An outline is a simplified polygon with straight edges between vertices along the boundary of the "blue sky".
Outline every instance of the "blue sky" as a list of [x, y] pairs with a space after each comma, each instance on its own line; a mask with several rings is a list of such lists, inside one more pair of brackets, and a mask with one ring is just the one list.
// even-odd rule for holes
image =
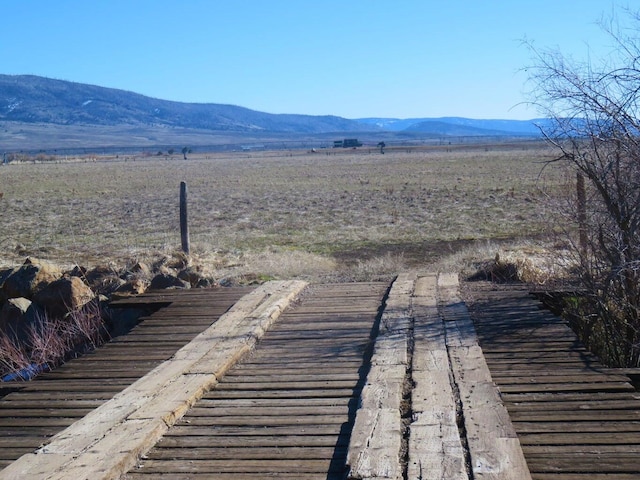
[[605, 0], [169, 0], [0, 0], [0, 73], [36, 75], [127, 90], [158, 98], [177, 101], [233, 104], [271, 113], [329, 114], [352, 118], [376, 116], [402, 118], [452, 116], [522, 119], [534, 118], [538, 112], [524, 106], [527, 75], [521, 70], [531, 63], [530, 53], [521, 43], [526, 38], [539, 47], [555, 47], [576, 58], [605, 55], [610, 43], [596, 23], [621, 3]]

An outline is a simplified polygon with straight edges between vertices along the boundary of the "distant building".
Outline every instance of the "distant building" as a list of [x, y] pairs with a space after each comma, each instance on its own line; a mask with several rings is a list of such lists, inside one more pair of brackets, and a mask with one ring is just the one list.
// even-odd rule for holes
[[334, 141], [333, 149], [334, 148], [354, 148], [362, 146], [362, 143], [360, 142], [356, 139], [342, 139], [344, 140], [340, 140]]
[[266, 146], [262, 145], [243, 145], [242, 147], [241, 145], [241, 150], [246, 152], [250, 151], [259, 150], [264, 150]]

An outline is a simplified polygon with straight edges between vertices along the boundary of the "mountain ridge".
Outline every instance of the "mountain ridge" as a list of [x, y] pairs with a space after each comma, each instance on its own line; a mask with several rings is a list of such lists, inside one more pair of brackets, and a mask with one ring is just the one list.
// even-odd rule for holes
[[335, 116], [318, 116], [291, 114], [269, 114], [233, 105], [206, 103], [186, 103], [158, 99], [127, 91], [30, 75], [13, 76], [0, 74], [0, 120], [30, 123], [51, 123], [61, 125], [149, 125], [224, 131], [246, 132], [265, 131], [308, 133], [322, 133], [330, 131], [357, 131], [363, 127], [359, 122]]
[[31, 75], [0, 75], [0, 151], [43, 148], [59, 148], [71, 145], [80, 147], [113, 145], [150, 147], [155, 145], [196, 144], [205, 145], [253, 142], [321, 139], [328, 142], [334, 139], [359, 137], [375, 144], [382, 140], [393, 141], [469, 136], [502, 137], [539, 137], [540, 133], [535, 124], [545, 120], [477, 120], [460, 117], [421, 118], [403, 119], [378, 117], [350, 119], [332, 115], [317, 116], [298, 114], [270, 114], [235, 105], [206, 103], [187, 103], [153, 98], [129, 91]]
[[[400, 119], [396, 118], [371, 117], [357, 119], [360, 123], [370, 124], [387, 131], [426, 132], [453, 130], [455, 126], [466, 135], [471, 135], [475, 133], [487, 135], [513, 135], [540, 136], [540, 126], [548, 125], [548, 120], [543, 118], [527, 120], [492, 119], [474, 119], [462, 117], [431, 117]], [[445, 126], [445, 129], [437, 129]]]

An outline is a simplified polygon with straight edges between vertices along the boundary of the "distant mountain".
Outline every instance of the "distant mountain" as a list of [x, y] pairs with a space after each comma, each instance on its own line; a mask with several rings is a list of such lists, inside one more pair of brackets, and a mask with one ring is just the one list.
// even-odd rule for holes
[[232, 105], [176, 102], [152, 98], [128, 91], [28, 75], [0, 75], [0, 152], [99, 148], [104, 149], [141, 148], [163, 150], [184, 146], [226, 146], [233, 149], [238, 145], [297, 145], [302, 148], [332, 145], [333, 141], [345, 138], [356, 138], [363, 143], [375, 145], [382, 140], [388, 142], [404, 142], [437, 137], [474, 136], [531, 137], [540, 135], [536, 124], [548, 122], [543, 119], [526, 121], [506, 120], [478, 120], [456, 117], [399, 119], [393, 118], [362, 118], [357, 120], [328, 115], [270, 114]]
[[[231, 132], [282, 132], [305, 133], [348, 132], [362, 130], [364, 124], [335, 116], [320, 116], [285, 114], [269, 114], [231, 105], [186, 103], [155, 99], [127, 91], [27, 75], [0, 75], [0, 121], [66, 125], [138, 126], [173, 127]], [[369, 126], [369, 130], [378, 128]]]
[[482, 120], [457, 117], [442, 117], [438, 118], [420, 118], [406, 119], [384, 118], [366, 118], [358, 119], [359, 122], [388, 131], [401, 132], [419, 132], [445, 136], [540, 136], [540, 131], [537, 125], [546, 125], [548, 121], [544, 119], [522, 120]]

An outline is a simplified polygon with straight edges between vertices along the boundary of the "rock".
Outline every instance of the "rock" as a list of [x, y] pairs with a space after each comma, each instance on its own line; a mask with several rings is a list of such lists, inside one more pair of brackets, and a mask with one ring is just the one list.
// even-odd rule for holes
[[22, 339], [26, 338], [30, 326], [35, 324], [40, 319], [44, 317], [44, 313], [37, 305], [27, 298], [20, 297], [8, 299], [0, 310], [0, 330], [12, 336]]
[[168, 256], [166, 255], [154, 262], [152, 266], [153, 271], [161, 272], [163, 267], [174, 270], [180, 270], [186, 268], [191, 264], [191, 260], [188, 256], [181, 252], [177, 252], [172, 256]]
[[113, 268], [105, 266], [98, 266], [88, 271], [84, 277], [86, 282], [93, 291], [100, 294], [109, 295], [127, 282], [120, 278], [117, 273]]
[[73, 276], [84, 278], [86, 277], [87, 272], [87, 268], [82, 266], [76, 265], [71, 271], [67, 272], [68, 275]]
[[5, 280], [13, 273], [18, 269], [16, 268], [9, 268], [11, 269], [7, 269], [0, 271], [0, 305], [6, 301], [7, 297], [5, 293], [4, 294], [3, 285]]
[[144, 293], [146, 290], [149, 283], [140, 278], [133, 278], [128, 281], [124, 281], [119, 287], [114, 290], [114, 293], [128, 295], [138, 295]]
[[9, 269], [0, 270], [0, 287], [1, 287], [5, 280], [10, 275], [16, 270], [18, 269], [14, 268], [7, 268]]
[[150, 289], [159, 289], [180, 288], [187, 289], [191, 287], [191, 284], [175, 276], [169, 274], [163, 273], [158, 274], [151, 280]]
[[116, 290], [119, 293], [144, 293], [153, 275], [149, 267], [145, 263], [138, 262], [120, 275], [120, 278], [126, 282], [122, 285]]
[[176, 252], [167, 264], [170, 267], [178, 270], [186, 268], [191, 265], [191, 260], [189, 256], [181, 252]]
[[60, 268], [48, 262], [29, 257], [22, 266], [14, 270], [3, 282], [2, 289], [6, 298], [16, 298], [20, 297], [31, 298], [40, 290], [49, 283], [54, 281], [60, 278], [62, 274]]
[[64, 277], [50, 283], [34, 296], [34, 301], [44, 308], [48, 312], [53, 316], [63, 316], [70, 311], [77, 310], [95, 298], [94, 292], [78, 277]]
[[217, 287], [218, 283], [213, 279], [206, 277], [202, 277], [197, 283], [195, 286], [197, 288], [206, 288]]
[[116, 276], [117, 278], [117, 273], [110, 267], [102, 265], [104, 266], [98, 266], [86, 272], [85, 278], [89, 286], [93, 288], [95, 285], [99, 285], [105, 277], [111, 277]]
[[207, 288], [212, 287], [217, 285], [216, 281], [213, 279], [205, 276], [202, 271], [202, 268], [198, 266], [189, 266], [179, 272], [177, 276], [181, 279], [185, 281], [189, 282], [192, 288]]
[[177, 274], [178, 278], [187, 282], [194, 288], [203, 278], [203, 276], [200, 268], [194, 266], [190, 266], [182, 270]]
[[174, 276], [178, 275], [176, 270], [165, 265], [159, 265], [153, 270], [156, 275], [161, 274], [170, 276]]
[[27, 311], [32, 304], [32, 301], [23, 297], [13, 298], [7, 300], [0, 311], [0, 330], [7, 333], [9, 324], [17, 324], [22, 317]]
[[129, 271], [137, 276], [141, 277], [150, 278], [151, 276], [151, 272], [150, 268], [146, 264], [141, 262], [138, 262], [130, 268]]

